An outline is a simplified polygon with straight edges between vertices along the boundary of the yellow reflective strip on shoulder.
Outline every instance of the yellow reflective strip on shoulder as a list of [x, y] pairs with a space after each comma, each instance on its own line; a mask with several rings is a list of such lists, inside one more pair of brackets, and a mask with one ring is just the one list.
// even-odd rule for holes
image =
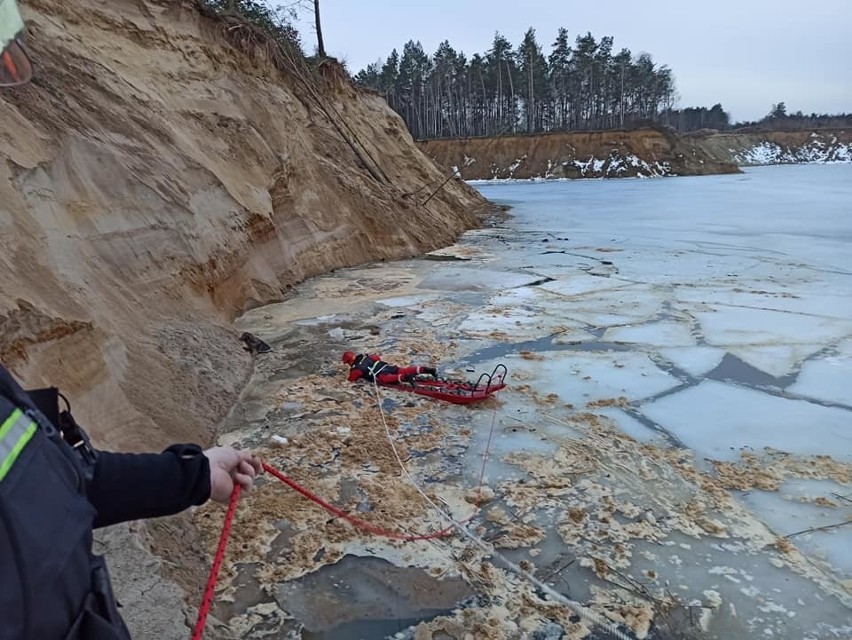
[[13, 411], [0, 427], [0, 441], [2, 441], [15, 423], [16, 423], [23, 414], [21, 410], [16, 407]]
[[4, 479], [14, 464], [21, 452], [34, 435], [38, 426], [17, 408], [0, 428], [0, 482]]
[[25, 430], [12, 450], [6, 458], [0, 465], [0, 481], [3, 480], [17, 459], [21, 452], [31, 439], [36, 431], [37, 427], [35, 423], [31, 422]]

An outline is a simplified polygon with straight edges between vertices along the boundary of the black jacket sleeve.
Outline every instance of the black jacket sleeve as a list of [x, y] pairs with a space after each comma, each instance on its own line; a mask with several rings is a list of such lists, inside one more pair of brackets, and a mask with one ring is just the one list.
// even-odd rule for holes
[[127, 521], [175, 514], [193, 505], [200, 505], [207, 501], [211, 491], [209, 461], [197, 445], [173, 445], [160, 454], [131, 454], [99, 451], [93, 477], [87, 488], [88, 499], [98, 512], [93, 525], [97, 528]]

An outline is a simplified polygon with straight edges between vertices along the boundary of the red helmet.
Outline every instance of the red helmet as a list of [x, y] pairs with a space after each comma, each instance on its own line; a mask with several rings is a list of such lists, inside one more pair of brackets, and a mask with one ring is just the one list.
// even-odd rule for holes
[[356, 355], [353, 351], [345, 351], [342, 356], [342, 362], [350, 365], [354, 362]]

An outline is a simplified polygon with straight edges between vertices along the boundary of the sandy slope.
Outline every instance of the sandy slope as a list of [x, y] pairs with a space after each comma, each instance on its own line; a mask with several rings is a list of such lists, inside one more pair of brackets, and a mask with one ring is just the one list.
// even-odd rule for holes
[[[30, 384], [57, 383], [73, 398], [78, 416], [101, 445], [148, 449], [175, 440], [209, 440], [250, 366], [228, 323], [245, 308], [282, 297], [292, 283], [341, 266], [411, 255], [451, 242], [455, 235], [474, 224], [482, 199], [462, 183], [453, 180], [423, 208], [421, 196], [442, 182], [442, 174], [417, 150], [400, 119], [378, 97], [356, 93], [332, 63], [312, 80], [301, 67], [283, 71], [269, 60], [268, 50], [246, 43], [239, 51], [225, 39], [225, 26], [199, 14], [191, 2], [121, 0], [117, 2], [38, 0], [24, 6], [39, 74], [32, 86], [0, 95], [0, 236], [4, 249], [0, 258], [0, 357]], [[235, 42], [246, 34], [231, 30]], [[403, 196], [422, 188], [416, 198]]]

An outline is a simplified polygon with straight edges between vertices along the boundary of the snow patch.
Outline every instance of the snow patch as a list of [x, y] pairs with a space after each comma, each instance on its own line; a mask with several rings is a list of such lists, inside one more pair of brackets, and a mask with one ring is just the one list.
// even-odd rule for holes
[[768, 140], [745, 150], [730, 150], [734, 160], [737, 164], [746, 166], [780, 164], [813, 163], [845, 163], [852, 162], [852, 144], [839, 143], [833, 135], [830, 140], [814, 132], [807, 143], [799, 148], [784, 147]]

